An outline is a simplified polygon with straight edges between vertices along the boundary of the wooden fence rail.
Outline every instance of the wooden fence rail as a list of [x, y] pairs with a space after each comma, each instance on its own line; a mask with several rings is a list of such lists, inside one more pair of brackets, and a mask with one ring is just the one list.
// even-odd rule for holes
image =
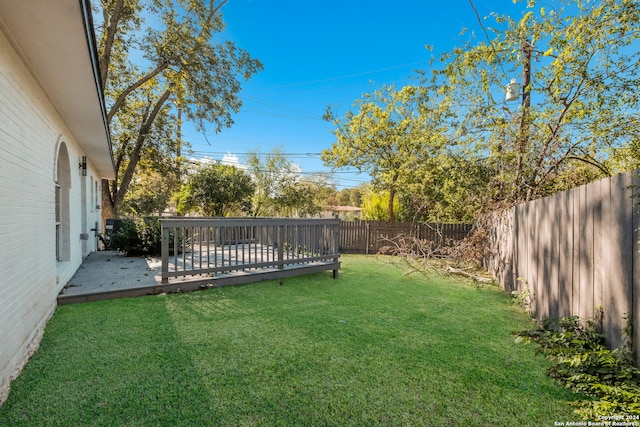
[[623, 343], [621, 332], [627, 325], [627, 318], [632, 320], [633, 333], [632, 340], [636, 353], [640, 355], [640, 254], [639, 250], [640, 206], [633, 193], [638, 191], [640, 169], [632, 172], [597, 181], [565, 192], [517, 206], [494, 214], [485, 259], [486, 266], [507, 292], [530, 293], [532, 308], [538, 320], [576, 315], [586, 320], [601, 310], [603, 315], [603, 332], [610, 347], [620, 347]]
[[442, 246], [447, 246], [466, 237], [472, 228], [472, 224], [417, 223], [410, 223], [396, 222], [392, 228], [387, 221], [342, 221], [340, 228], [340, 253], [375, 254], [380, 248], [390, 245], [389, 239], [402, 235], [410, 235], [420, 239], [433, 241]]
[[[171, 280], [185, 288], [185, 281], [194, 289], [200, 286], [219, 286], [244, 283], [274, 278], [280, 278], [320, 271], [332, 270], [335, 279], [340, 266], [338, 245], [340, 220], [314, 219], [259, 218], [172, 218], [162, 220], [162, 284], [169, 284]], [[182, 281], [176, 282], [179, 277]]]

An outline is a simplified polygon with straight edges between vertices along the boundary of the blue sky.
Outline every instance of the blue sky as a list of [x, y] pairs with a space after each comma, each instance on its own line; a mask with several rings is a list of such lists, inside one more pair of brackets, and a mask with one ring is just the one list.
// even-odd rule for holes
[[[222, 9], [227, 26], [225, 36], [263, 62], [264, 70], [245, 83], [240, 96], [244, 104], [240, 113], [234, 116], [235, 125], [217, 134], [210, 132], [205, 136], [194, 131], [187, 124], [183, 129], [183, 138], [191, 143], [194, 158], [206, 156], [219, 160], [227, 152], [238, 155], [240, 162], [248, 151], [269, 152], [276, 148], [302, 167], [303, 173], [328, 172], [318, 154], [334, 142], [331, 124], [321, 119], [329, 104], [342, 115], [363, 92], [370, 92], [385, 84], [407, 85], [417, 69], [426, 69], [432, 55], [438, 55], [468, 40], [470, 31], [485, 40], [469, 0], [382, 1], [378, 0], [326, 0], [322, 2], [302, 0], [230, 0]], [[479, 15], [483, 18], [492, 12], [507, 13], [518, 19], [524, 6], [513, 4], [511, 0], [473, 0]], [[367, 175], [358, 175], [351, 171], [339, 171], [333, 176], [338, 188], [353, 187], [368, 180]], [[433, 46], [434, 52], [427, 51], [425, 45]], [[460, 35], [465, 28], [468, 34]]]

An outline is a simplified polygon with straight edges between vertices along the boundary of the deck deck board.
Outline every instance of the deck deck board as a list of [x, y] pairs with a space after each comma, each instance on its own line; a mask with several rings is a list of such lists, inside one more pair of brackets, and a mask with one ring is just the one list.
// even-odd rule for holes
[[178, 292], [185, 292], [208, 288], [243, 284], [273, 279], [281, 279], [297, 275], [326, 271], [338, 271], [340, 262], [333, 261], [288, 265], [281, 269], [269, 268], [257, 270], [237, 271], [223, 274], [191, 276], [171, 279], [168, 284], [161, 284], [161, 263], [159, 259], [153, 258], [127, 257], [115, 251], [93, 252], [83, 263], [68, 285], [58, 297], [58, 305], [68, 304]]

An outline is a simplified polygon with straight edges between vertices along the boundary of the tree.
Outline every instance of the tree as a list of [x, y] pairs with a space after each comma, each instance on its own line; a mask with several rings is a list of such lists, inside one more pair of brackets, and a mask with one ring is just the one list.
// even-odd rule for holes
[[[306, 186], [313, 194], [314, 203], [318, 206], [320, 211], [324, 206], [331, 205], [337, 205], [337, 191], [333, 178], [329, 173], [319, 172], [310, 175], [306, 175], [301, 179], [300, 183]], [[336, 203], [330, 203], [335, 200]]]
[[351, 189], [349, 200], [349, 205], [351, 206], [360, 207], [362, 203], [362, 191], [363, 185], [359, 186]]
[[279, 196], [283, 189], [298, 182], [300, 175], [300, 169], [298, 165], [290, 161], [276, 148], [274, 151], [263, 156], [256, 152], [249, 153], [248, 161], [249, 171], [256, 186], [256, 190], [252, 200], [252, 204], [253, 216], [263, 216], [276, 213], [275, 199]]
[[171, 173], [165, 174], [152, 170], [147, 170], [143, 173], [139, 173], [131, 184], [128, 196], [125, 200], [120, 212], [125, 215], [134, 216], [149, 216], [161, 214], [169, 205], [175, 189], [180, 185], [176, 175]]
[[336, 127], [335, 131], [336, 141], [331, 148], [323, 151], [322, 158], [326, 164], [336, 168], [345, 167], [353, 167], [362, 172], [367, 172], [372, 178], [374, 184], [381, 190], [388, 192], [387, 214], [390, 224], [395, 221], [394, 205], [398, 191], [409, 181], [413, 179], [416, 167], [423, 161], [440, 142], [439, 120], [437, 118], [439, 110], [428, 105], [427, 90], [416, 86], [406, 86], [398, 90], [393, 86], [386, 86], [370, 94], [364, 94], [362, 98], [354, 103], [354, 111], [348, 111], [341, 120], [332, 110], [328, 110], [325, 118], [333, 123]]
[[[385, 191], [381, 192], [378, 192], [372, 189], [370, 189], [364, 193], [362, 200], [362, 218], [365, 220], [384, 221], [388, 221], [390, 217], [388, 207], [390, 204], [390, 193]], [[400, 209], [400, 204], [398, 199], [396, 199], [392, 202], [394, 216], [401, 214]]]
[[345, 188], [336, 194], [337, 201], [339, 205], [346, 206], [350, 204], [350, 201], [351, 189], [347, 188]]
[[362, 196], [360, 188], [356, 187], [357, 188], [343, 188], [339, 193], [338, 191], [337, 197], [339, 204], [345, 206], [349, 206], [360, 207], [362, 202], [361, 200]]
[[442, 153], [430, 161], [422, 165], [415, 171], [416, 179], [401, 189], [399, 198], [404, 221], [420, 221], [454, 223], [472, 223], [475, 219], [475, 214], [489, 204], [492, 199], [492, 194], [486, 190], [491, 176], [491, 170], [482, 162], [470, 155]]
[[[484, 28], [486, 40], [453, 50], [442, 58], [444, 67], [433, 74], [428, 84], [440, 94], [443, 104], [449, 105], [451, 113], [447, 123], [457, 144], [485, 159], [486, 165], [494, 171], [490, 186], [497, 200], [511, 204], [547, 195], [562, 189], [613, 173], [619, 160], [640, 138], [638, 109], [640, 101], [636, 95], [640, 87], [640, 52], [633, 47], [639, 38], [640, 6], [636, 1], [606, 0], [602, 1], [582, 0], [566, 1], [567, 9], [547, 10], [549, 4], [528, 0], [525, 14], [520, 20], [494, 15], [495, 28]], [[520, 102], [510, 108], [504, 105], [502, 88], [510, 78], [520, 75], [523, 84]], [[584, 172], [578, 176], [574, 172], [578, 164]], [[634, 161], [626, 164], [640, 165], [637, 155]]]
[[[216, 132], [233, 124], [232, 114], [238, 111], [241, 103], [237, 95], [240, 90], [241, 79], [248, 79], [263, 66], [233, 43], [219, 38], [225, 26], [220, 11], [226, 0], [100, 0], [102, 19], [97, 29], [101, 80], [108, 107], [107, 121], [111, 129], [117, 178], [111, 182], [102, 182], [103, 217], [113, 217], [118, 215], [140, 162], [155, 152], [167, 158], [179, 157], [183, 143], [177, 135], [177, 122], [174, 111], [177, 107], [185, 119], [194, 122], [198, 130], [204, 131], [206, 126], [212, 126]], [[153, 25], [145, 25], [145, 20]]]
[[185, 184], [178, 195], [178, 213], [183, 214], [195, 211], [207, 216], [215, 216], [219, 217], [249, 211], [251, 197], [254, 193], [255, 187], [249, 175], [242, 170], [231, 166], [212, 163], [199, 165], [194, 172], [188, 176]]
[[284, 187], [278, 196], [274, 199], [279, 216], [292, 217], [304, 217], [317, 215], [321, 209], [321, 205], [319, 204], [316, 196], [318, 188], [312, 182], [300, 182]]

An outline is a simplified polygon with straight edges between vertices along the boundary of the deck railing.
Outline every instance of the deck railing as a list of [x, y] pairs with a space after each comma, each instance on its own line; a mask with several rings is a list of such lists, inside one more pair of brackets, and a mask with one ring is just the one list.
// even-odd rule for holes
[[257, 274], [256, 281], [267, 278], [278, 278], [324, 270], [332, 270], [336, 278], [339, 266], [339, 220], [271, 218], [172, 218], [162, 220], [162, 284], [168, 284], [170, 279], [180, 277], [203, 281], [216, 281], [224, 277], [227, 283], [245, 283], [254, 279], [247, 279], [247, 275]]

